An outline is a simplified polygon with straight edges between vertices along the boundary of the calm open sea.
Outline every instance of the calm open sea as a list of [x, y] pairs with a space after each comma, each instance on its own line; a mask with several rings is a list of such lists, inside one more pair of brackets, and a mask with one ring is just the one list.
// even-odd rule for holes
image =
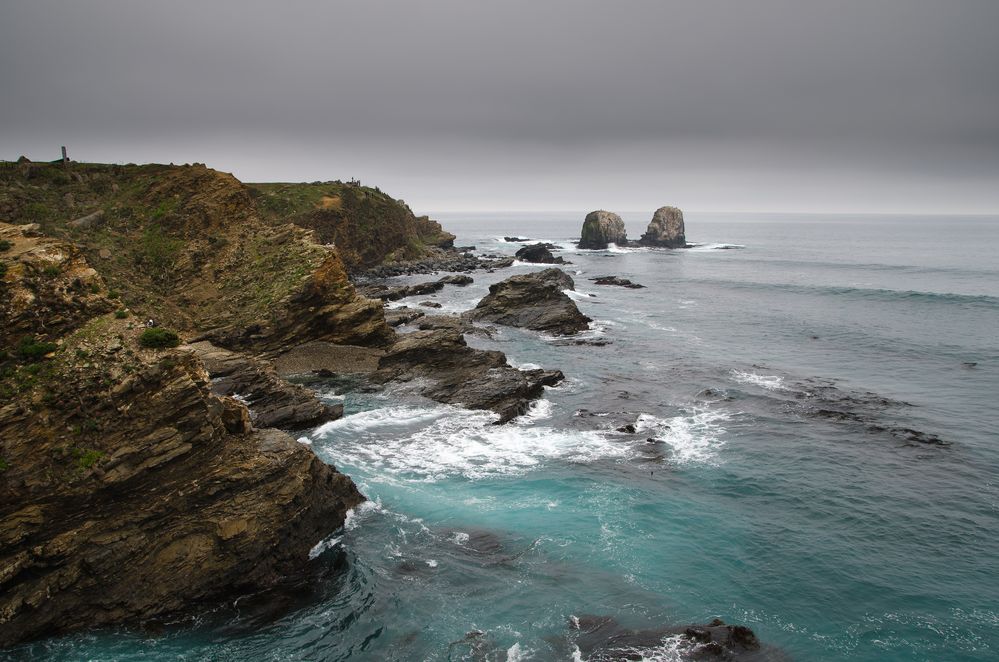
[[[569, 624], [573, 616], [602, 615], [635, 629], [722, 619], [751, 626], [761, 638], [795, 660], [932, 661], [999, 660], [999, 218], [958, 217], [686, 214], [689, 250], [575, 250], [582, 213], [441, 214], [443, 225], [480, 252], [511, 254], [521, 245], [501, 240], [515, 234], [562, 245], [581, 310], [596, 321], [582, 337], [609, 343], [577, 345], [515, 329], [498, 328], [492, 338], [469, 337], [470, 344], [503, 350], [512, 364], [562, 369], [568, 378], [523, 418], [506, 426], [491, 426], [492, 415], [437, 405], [400, 390], [374, 394], [348, 393], [340, 382], [320, 385], [325, 396], [345, 403], [347, 415], [302, 437], [324, 458], [352, 476], [370, 498], [330, 540], [316, 562], [329, 568], [310, 596], [251, 601], [161, 633], [119, 632], [91, 633], [37, 643], [15, 652], [26, 659], [80, 660], [549, 660], [581, 658]], [[493, 281], [540, 267], [519, 264], [431, 296], [452, 313], [473, 307]], [[629, 278], [646, 289], [596, 286], [589, 279], [606, 273]], [[651, 660], [677, 660], [673, 641], [638, 652]], [[631, 236], [638, 238], [652, 214], [623, 214]], [[634, 424], [635, 434], [615, 430]]]

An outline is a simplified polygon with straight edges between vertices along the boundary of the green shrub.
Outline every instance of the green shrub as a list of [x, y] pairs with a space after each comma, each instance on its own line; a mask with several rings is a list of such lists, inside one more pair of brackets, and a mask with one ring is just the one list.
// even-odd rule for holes
[[0, 458], [0, 473], [5, 472], [9, 467], [9, 463], [4, 458]]
[[6, 275], [8, 268], [6, 263], [0, 263], [0, 279], [1, 279]]
[[96, 450], [78, 448], [73, 451], [77, 459], [77, 465], [80, 470], [86, 470], [91, 468], [105, 455], [101, 452]]
[[39, 342], [32, 336], [24, 336], [21, 340], [16, 350], [17, 355], [22, 359], [32, 361], [38, 360], [57, 349], [57, 345], [49, 342]]
[[183, 241], [169, 236], [158, 223], [153, 223], [146, 228], [141, 239], [141, 246], [143, 255], [147, 263], [155, 270], [163, 271], [172, 266], [177, 255], [183, 245]]
[[8, 250], [14, 245], [8, 240], [4, 239], [0, 241], [0, 253]]
[[130, 316], [128, 311], [123, 309], [120, 309], [115, 312], [115, 317], [118, 319], [124, 319]]
[[139, 338], [139, 342], [143, 347], [152, 348], [164, 348], [175, 347], [180, 344], [180, 338], [175, 332], [161, 327], [152, 327], [144, 330]]
[[60, 266], [55, 265], [48, 265], [43, 270], [44, 275], [51, 277], [58, 276], [61, 272]]

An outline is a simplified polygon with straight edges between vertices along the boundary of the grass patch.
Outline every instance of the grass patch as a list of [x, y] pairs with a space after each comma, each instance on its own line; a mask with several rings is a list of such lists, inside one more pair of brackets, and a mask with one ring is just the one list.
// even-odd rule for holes
[[169, 348], [178, 346], [180, 343], [180, 339], [177, 333], [161, 327], [152, 327], [144, 330], [139, 338], [140, 345], [147, 348]]
[[183, 241], [168, 235], [158, 223], [151, 223], [145, 230], [140, 241], [141, 254], [144, 261], [155, 270], [162, 272], [173, 266], [179, 252], [183, 245]]
[[4, 239], [0, 241], [0, 252], [4, 252], [10, 249], [14, 245], [11, 241]]
[[116, 319], [124, 319], [129, 317], [129, 311], [122, 309], [118, 309], [114, 314]]

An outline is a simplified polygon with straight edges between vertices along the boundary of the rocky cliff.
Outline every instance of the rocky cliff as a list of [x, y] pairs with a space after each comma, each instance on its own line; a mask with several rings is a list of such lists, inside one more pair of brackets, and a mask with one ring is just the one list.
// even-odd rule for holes
[[184, 332], [205, 335], [219, 344], [234, 348], [277, 349], [291, 342], [318, 339], [357, 344], [385, 345], [394, 335], [384, 322], [381, 304], [356, 296], [339, 251], [322, 243], [313, 232], [260, 211], [252, 191], [230, 175], [198, 165], [191, 166], [74, 164], [67, 170], [57, 166], [0, 170], [0, 220], [37, 223], [41, 232], [72, 243], [100, 275], [119, 304]]
[[[5, 330], [0, 353], [0, 647], [45, 634], [146, 619], [182, 610], [196, 603], [268, 587], [307, 567], [310, 548], [343, 523], [347, 510], [363, 500], [351, 481], [282, 431], [251, 428], [248, 410], [234, 399], [212, 396], [207, 371], [190, 349], [145, 349], [138, 340], [144, 326], [125, 313], [91, 315], [113, 307], [101, 280], [71, 246], [55, 240], [27, 236], [21, 230], [1, 225], [4, 300], [0, 308]], [[32, 319], [49, 321], [32, 326], [36, 335], [7, 332]]]
[[249, 184], [249, 189], [263, 218], [273, 222], [284, 223], [291, 222], [301, 227], [314, 230], [321, 243], [336, 244], [341, 258], [350, 271], [358, 271], [388, 262], [417, 259], [438, 248], [447, 248], [453, 245], [454, 235], [444, 231], [440, 224], [424, 216], [417, 217], [405, 203], [384, 193], [380, 189], [336, 181], [305, 184]]

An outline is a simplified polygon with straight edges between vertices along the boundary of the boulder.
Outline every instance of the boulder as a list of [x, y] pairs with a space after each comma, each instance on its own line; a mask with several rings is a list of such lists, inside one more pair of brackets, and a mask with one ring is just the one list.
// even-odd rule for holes
[[555, 257], [550, 250], [554, 245], [542, 243], [538, 243], [526, 246], [518, 250], [515, 255], [517, 259], [525, 262], [549, 264], [565, 264], [565, 260], [561, 257]]
[[473, 409], [491, 410], [500, 415], [498, 423], [503, 423], [527, 411], [530, 401], [543, 395], [543, 386], [558, 384], [564, 377], [560, 371], [531, 370], [523, 371], [509, 366], [502, 352], [481, 350], [468, 347], [461, 332], [455, 329], [439, 329], [427, 331], [418, 331], [402, 336], [379, 361], [379, 370], [372, 376], [375, 381], [381, 382], [418, 380], [421, 394], [443, 403], [456, 404]]
[[562, 335], [572, 335], [586, 329], [591, 319], [580, 312], [573, 300], [566, 295], [563, 290], [574, 290], [574, 281], [564, 272], [554, 267], [537, 272], [514, 276], [490, 286], [489, 292], [468, 315], [472, 320], [486, 320], [505, 325]]
[[673, 248], [684, 248], [686, 244], [683, 214], [680, 209], [670, 206], [663, 206], [656, 211], [646, 231], [638, 241], [642, 246]]
[[578, 247], [584, 249], [606, 249], [611, 242], [619, 245], [625, 245], [627, 241], [625, 226], [620, 216], [609, 211], [599, 210], [589, 213], [585, 218]]

